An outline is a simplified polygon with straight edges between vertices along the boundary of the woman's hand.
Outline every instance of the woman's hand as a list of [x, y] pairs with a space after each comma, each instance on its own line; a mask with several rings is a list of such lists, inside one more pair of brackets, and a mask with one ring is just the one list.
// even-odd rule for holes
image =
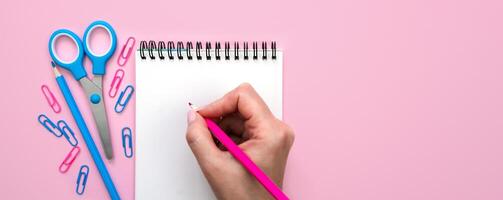
[[214, 119], [219, 125], [239, 146], [278, 186], [282, 188], [282, 183], [289, 150], [293, 143], [294, 139], [293, 131], [283, 122], [275, 118], [263, 100], [249, 84], [243, 84], [218, 100], [206, 106], [200, 108], [196, 111], [192, 110], [188, 112], [188, 125], [186, 139], [212, 189], [218, 199], [273, 199], [259, 182], [227, 151], [212, 136], [207, 127], [203, 117]]

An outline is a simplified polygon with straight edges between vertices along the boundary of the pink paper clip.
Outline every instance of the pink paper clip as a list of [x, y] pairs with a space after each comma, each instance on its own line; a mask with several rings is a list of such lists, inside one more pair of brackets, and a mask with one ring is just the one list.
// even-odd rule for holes
[[109, 92], [109, 96], [113, 98], [114, 97], [115, 97], [120, 87], [121, 83], [124, 78], [124, 76], [125, 72], [121, 69], [118, 69], [115, 74], [111, 84], [110, 87]]
[[66, 173], [68, 171], [72, 164], [75, 160], [77, 156], [80, 152], [80, 148], [78, 146], [74, 146], [71, 151], [67, 154], [64, 160], [60, 165], [59, 167], [59, 171], [62, 173]]
[[[117, 64], [120, 66], [124, 66], [127, 62], [130, 56], [133, 51], [133, 50], [135, 43], [135, 38], [133, 37], [129, 37], [126, 43], [123, 47], [117, 61]], [[127, 52], [125, 56], [124, 52], [126, 49], [127, 47]]]
[[53, 94], [50, 90], [47, 85], [43, 85], [42, 84], [41, 89], [49, 105], [53, 110], [56, 114], [57, 113], [61, 112], [61, 107], [59, 103]]

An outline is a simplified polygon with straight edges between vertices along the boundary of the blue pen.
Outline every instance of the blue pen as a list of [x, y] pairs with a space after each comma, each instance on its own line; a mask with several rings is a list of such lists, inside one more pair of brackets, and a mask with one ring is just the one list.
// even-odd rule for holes
[[81, 113], [65, 80], [56, 67], [54, 63], [52, 63], [53, 68], [56, 78], [56, 80], [63, 95], [79, 129], [80, 129], [82, 136], [84, 140], [100, 174], [105, 185], [112, 200], [119, 200], [120, 197], [117, 191], [109, 173], [98, 150], [83, 118]]

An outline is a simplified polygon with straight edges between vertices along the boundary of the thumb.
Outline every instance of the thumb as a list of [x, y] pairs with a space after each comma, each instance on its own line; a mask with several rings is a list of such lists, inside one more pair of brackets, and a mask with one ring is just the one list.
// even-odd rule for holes
[[213, 159], [221, 152], [217, 147], [215, 143], [203, 117], [195, 111], [191, 109], [187, 115], [187, 125], [188, 125], [187, 129], [186, 138], [187, 142], [196, 158], [200, 164], [207, 163], [208, 160]]

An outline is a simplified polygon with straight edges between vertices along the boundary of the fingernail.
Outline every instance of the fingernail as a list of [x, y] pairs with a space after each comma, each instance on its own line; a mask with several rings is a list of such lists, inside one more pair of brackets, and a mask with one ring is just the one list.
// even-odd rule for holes
[[196, 113], [195, 111], [191, 109], [191, 110], [188, 111], [187, 116], [187, 123], [189, 124], [196, 119]]

